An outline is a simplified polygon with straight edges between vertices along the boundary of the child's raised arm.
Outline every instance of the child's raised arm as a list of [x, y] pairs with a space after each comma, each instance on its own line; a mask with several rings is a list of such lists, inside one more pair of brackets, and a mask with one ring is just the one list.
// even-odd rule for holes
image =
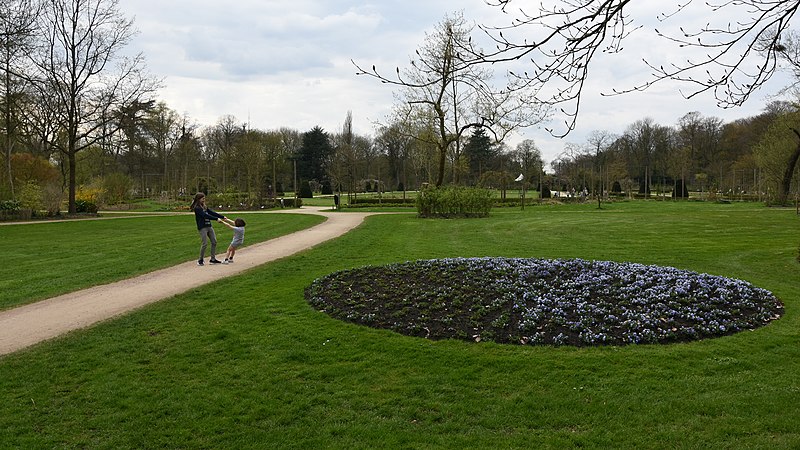
[[225, 218], [222, 218], [218, 219], [218, 222], [225, 224], [228, 227], [232, 229], [234, 228], [234, 225], [232, 220]]

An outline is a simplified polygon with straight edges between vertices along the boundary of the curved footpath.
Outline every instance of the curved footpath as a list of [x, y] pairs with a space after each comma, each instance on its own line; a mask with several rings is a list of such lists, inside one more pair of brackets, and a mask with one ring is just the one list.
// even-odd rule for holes
[[86, 327], [151, 303], [180, 294], [189, 290], [310, 248], [316, 245], [341, 235], [361, 224], [365, 217], [374, 213], [339, 213], [322, 211], [323, 208], [304, 208], [286, 212], [324, 215], [328, 220], [313, 227], [257, 244], [247, 246], [238, 254], [234, 264], [197, 266], [195, 260], [133, 278], [85, 289], [5, 311], [0, 312], [0, 356], [5, 355], [74, 330]]

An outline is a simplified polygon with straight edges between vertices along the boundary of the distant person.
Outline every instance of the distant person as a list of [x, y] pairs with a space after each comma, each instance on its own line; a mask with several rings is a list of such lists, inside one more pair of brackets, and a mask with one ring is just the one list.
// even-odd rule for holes
[[197, 227], [201, 240], [201, 244], [199, 256], [197, 263], [199, 266], [203, 266], [205, 253], [209, 240], [211, 244], [210, 253], [211, 257], [209, 263], [216, 264], [222, 263], [215, 256], [217, 242], [214, 230], [210, 221], [220, 219], [225, 219], [226, 217], [208, 208], [205, 203], [205, 194], [199, 191], [194, 197], [193, 201], [190, 208], [194, 211]]
[[238, 218], [234, 221], [224, 218], [218, 220], [233, 230], [233, 238], [227, 250], [226, 257], [223, 262], [225, 264], [232, 263], [236, 251], [243, 243], [246, 223], [242, 218]]

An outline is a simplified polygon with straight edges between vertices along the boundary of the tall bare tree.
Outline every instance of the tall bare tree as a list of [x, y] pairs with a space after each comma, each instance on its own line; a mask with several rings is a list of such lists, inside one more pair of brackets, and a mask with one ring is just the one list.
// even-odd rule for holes
[[754, 149], [755, 160], [764, 172], [768, 180], [775, 189], [774, 203], [780, 205], [786, 204], [789, 198], [792, 180], [795, 176], [800, 158], [800, 112], [796, 109], [778, 116]]
[[[615, 139], [614, 135], [607, 131], [594, 130], [588, 137], [587, 142], [587, 149], [592, 156], [593, 160], [592, 177], [592, 194], [597, 196], [598, 208], [600, 208], [603, 195], [607, 192], [607, 180], [604, 179], [604, 175], [607, 171], [608, 158], [607, 151]], [[599, 176], [599, 183], [595, 183], [595, 176]]]
[[282, 133], [278, 130], [272, 130], [264, 133], [262, 142], [264, 158], [266, 163], [269, 167], [271, 174], [271, 182], [272, 188], [271, 192], [272, 198], [278, 192], [285, 192], [285, 186], [281, 186], [281, 190], [278, 191], [278, 168], [284, 161], [287, 156], [283, 144]]
[[36, 19], [41, 9], [40, 3], [36, 0], [0, 0], [0, 57], [0, 66], [3, 95], [0, 104], [2, 108], [3, 130], [3, 146], [6, 164], [6, 174], [11, 197], [15, 198], [14, 178], [12, 173], [11, 156], [18, 139], [17, 133], [19, 117], [16, 104], [25, 89], [24, 76], [26, 53], [30, 52], [33, 46], [33, 39], [36, 29]]
[[368, 71], [355, 64], [360, 74], [374, 77], [386, 83], [401, 87], [399, 110], [401, 119], [413, 118], [433, 121], [436, 132], [436, 145], [438, 149], [438, 172], [436, 182], [437, 187], [443, 183], [448, 152], [453, 146], [454, 160], [458, 160], [461, 137], [470, 128], [487, 127], [494, 135], [497, 142], [514, 130], [540, 122], [544, 115], [534, 97], [527, 92], [494, 87], [494, 76], [488, 65], [477, 64], [473, 55], [482, 53], [474, 45], [471, 37], [472, 27], [468, 25], [461, 12], [444, 18], [431, 33], [426, 34], [425, 43], [418, 49], [410, 67], [402, 71], [398, 68], [396, 77], [383, 76], [375, 67]]
[[[179, 187], [178, 191], [180, 195], [197, 192], [200, 189], [195, 185], [190, 185], [190, 163], [198, 165], [201, 155], [201, 145], [199, 137], [195, 136], [199, 126], [191, 122], [187, 116], [181, 118], [181, 134], [176, 147], [176, 152], [177, 162], [181, 166], [178, 177]], [[195, 166], [194, 174], [195, 178], [199, 175], [197, 166]]]
[[169, 162], [180, 143], [181, 136], [183, 135], [182, 124], [182, 119], [178, 113], [170, 108], [164, 103], [160, 102], [151, 109], [148, 110], [145, 123], [149, 142], [153, 147], [163, 166], [162, 190], [167, 191], [178, 183], [170, 183], [169, 170]]
[[352, 201], [353, 197], [357, 193], [356, 182], [357, 160], [354, 143], [355, 136], [352, 126], [352, 111], [348, 111], [344, 120], [341, 132], [333, 137], [335, 152], [334, 160], [330, 168], [330, 175], [334, 192], [341, 192], [343, 188], [347, 191], [349, 201]]
[[[484, 31], [494, 39], [496, 46], [493, 51], [475, 55], [482, 61], [496, 64], [518, 62], [530, 63], [526, 71], [518, 73], [514, 87], [520, 89], [550, 87], [553, 95], [543, 100], [552, 105], [563, 105], [561, 111], [567, 115], [565, 135], [574, 128], [584, 86], [592, 66], [603, 54], [623, 52], [623, 42], [650, 29], [660, 38], [678, 44], [686, 58], [682, 61], [644, 60], [654, 76], [641, 84], [620, 89], [609, 93], [643, 90], [663, 80], [678, 80], [689, 88], [682, 94], [688, 98], [707, 91], [713, 92], [721, 106], [739, 106], [772, 76], [779, 66], [779, 56], [786, 48], [781, 38], [789, 28], [800, 5], [800, 0], [745, 0], [710, 2], [687, 0], [683, 2], [658, 4], [662, 9], [655, 16], [636, 22], [634, 7], [642, 3], [629, 0], [547, 0], [532, 5], [516, 0], [486, 0], [487, 4], [497, 7], [510, 16], [511, 23], [504, 26], [483, 26]], [[694, 30], [683, 26], [688, 13], [703, 14], [707, 19], [706, 25]]]
[[218, 155], [222, 163], [222, 184], [223, 188], [227, 188], [227, 166], [233, 159], [237, 141], [243, 135], [246, 130], [246, 125], [238, 123], [234, 115], [224, 115], [218, 120], [217, 124], [205, 130], [205, 137], [206, 145], [214, 154]]
[[297, 130], [286, 127], [283, 127], [278, 130], [281, 136], [282, 153], [286, 158], [292, 162], [292, 192], [296, 195], [298, 191], [297, 178], [297, 165], [300, 149], [303, 143], [302, 134]]
[[391, 124], [393, 125], [381, 127], [378, 131], [375, 141], [376, 146], [381, 147], [387, 158], [388, 169], [391, 177], [394, 182], [394, 186], [399, 188], [401, 186], [404, 193], [408, 187], [408, 181], [406, 168], [411, 146], [411, 140], [402, 130], [399, 124]]
[[64, 143], [54, 142], [67, 159], [69, 174], [69, 213], [75, 213], [76, 173], [77, 153], [99, 142], [111, 130], [106, 126], [111, 117], [110, 111], [121, 105], [128, 105], [154, 92], [159, 83], [145, 74], [143, 57], [139, 54], [132, 58], [122, 57], [121, 52], [135, 34], [133, 22], [122, 15], [117, 0], [50, 0], [39, 16], [42, 44], [32, 59], [37, 70], [36, 82], [43, 101], [51, 110], [66, 138]]

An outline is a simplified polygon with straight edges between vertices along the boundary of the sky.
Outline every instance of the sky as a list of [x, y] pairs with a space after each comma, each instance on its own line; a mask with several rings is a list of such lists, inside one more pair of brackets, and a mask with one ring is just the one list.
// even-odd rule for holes
[[[119, 0], [120, 11], [133, 20], [138, 33], [125, 52], [144, 54], [148, 71], [164, 83], [156, 97], [200, 126], [212, 126], [227, 114], [255, 129], [270, 130], [286, 126], [304, 132], [318, 125], [331, 134], [340, 131], [348, 112], [352, 113], [354, 133], [375, 136], [375, 122], [385, 122], [391, 110], [396, 88], [365, 76], [357, 76], [352, 60], [367, 68], [375, 65], [388, 74], [408, 66], [411, 54], [424, 43], [424, 37], [447, 15], [461, 10], [468, 21], [493, 25], [507, 25], [511, 19], [497, 8], [488, 6], [484, 0], [289, 0], [238, 0], [231, 2], [204, 0]], [[614, 88], [627, 88], [647, 78], [650, 72], [641, 58], [681, 62], [686, 52], [658, 37], [646, 26], [627, 38], [623, 53], [601, 56], [592, 67], [575, 129], [565, 138], [556, 138], [544, 129], [550, 127], [563, 130], [563, 117], [519, 132], [506, 141], [512, 148], [525, 139], [533, 139], [548, 164], [559, 157], [567, 143], [583, 145], [592, 131], [602, 130], [621, 135], [630, 124], [647, 117], [664, 126], [674, 126], [684, 114], [694, 111], [727, 122], [759, 114], [788, 82], [788, 77], [778, 75], [741, 107], [721, 110], [710, 92], [688, 100], [679, 93], [682, 86], [665, 82], [643, 92], [603, 97]], [[665, 2], [639, 2], [632, 14], [636, 25], [656, 20]], [[675, 26], [700, 26], [707, 20], [708, 10], [684, 10]], [[515, 5], [539, 3], [518, 1]]]

